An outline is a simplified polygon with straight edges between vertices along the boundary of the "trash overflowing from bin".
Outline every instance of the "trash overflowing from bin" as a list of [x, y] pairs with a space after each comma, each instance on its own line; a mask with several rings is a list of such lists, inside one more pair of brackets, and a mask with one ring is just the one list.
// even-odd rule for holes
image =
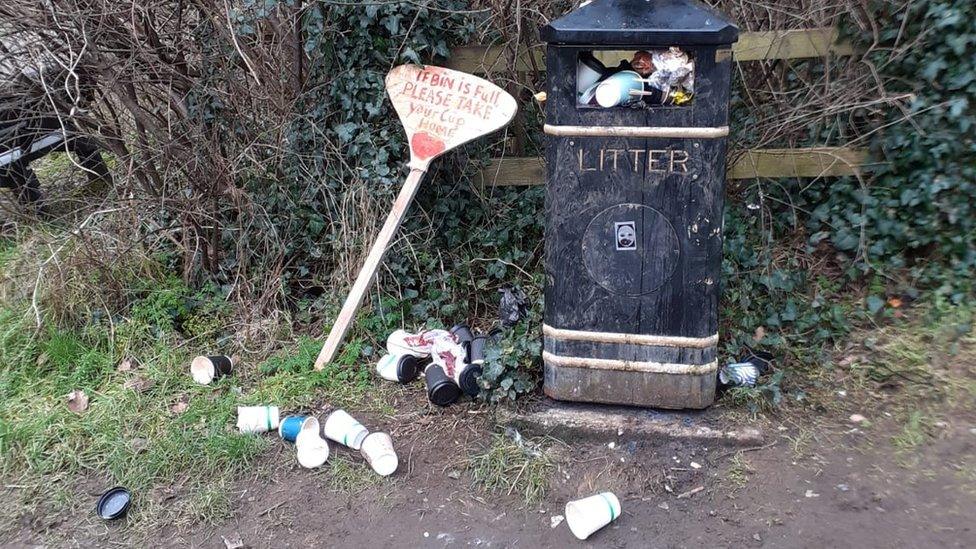
[[[433, 329], [412, 333], [399, 329], [387, 336], [386, 354], [380, 358], [376, 366], [377, 374], [384, 379], [405, 384], [413, 381], [423, 373], [429, 401], [438, 406], [447, 406], [454, 403], [463, 395], [476, 397], [480, 391], [479, 379], [483, 372], [486, 345], [491, 340], [496, 340], [500, 335], [499, 329], [488, 333], [475, 333], [465, 324], [457, 324], [449, 330]], [[502, 299], [503, 303], [510, 297], [511, 316], [518, 317], [523, 314], [518, 308], [524, 307], [524, 296], [519, 297], [509, 292]]]
[[[607, 108], [619, 106], [680, 106], [690, 102], [694, 94], [694, 62], [690, 56], [678, 47], [671, 47], [666, 49], [640, 50], [633, 52], [629, 59], [620, 59], [616, 67], [608, 67], [592, 52], [579, 53], [577, 65], [577, 105]], [[625, 52], [598, 52], [605, 60]]]

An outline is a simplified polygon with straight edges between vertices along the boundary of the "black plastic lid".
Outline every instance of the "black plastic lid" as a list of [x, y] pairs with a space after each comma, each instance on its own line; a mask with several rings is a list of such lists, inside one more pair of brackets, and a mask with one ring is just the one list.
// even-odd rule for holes
[[397, 374], [398, 380], [402, 383], [408, 383], [416, 379], [420, 375], [422, 363], [420, 359], [412, 355], [407, 354], [401, 356], [398, 362], [397, 369]]
[[123, 487], [115, 487], [102, 494], [97, 503], [96, 508], [96, 512], [102, 519], [109, 520], [113, 520], [123, 517], [127, 512], [131, 503], [131, 495], [129, 491]]
[[703, 3], [693, 0], [596, 0], [552, 22], [541, 29], [540, 36], [544, 42], [551, 43], [580, 45], [645, 46], [673, 46], [721, 45], [735, 43], [738, 38], [738, 28], [726, 17]]

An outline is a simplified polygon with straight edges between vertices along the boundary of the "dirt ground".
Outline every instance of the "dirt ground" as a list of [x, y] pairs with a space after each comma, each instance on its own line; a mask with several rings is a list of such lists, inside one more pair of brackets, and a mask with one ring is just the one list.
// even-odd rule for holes
[[[924, 422], [905, 423], [909, 408], [896, 409], [881, 395], [836, 396], [842, 405], [816, 414], [794, 414], [754, 421], [765, 430], [765, 442], [756, 448], [715, 447], [679, 440], [635, 440], [612, 432], [605, 441], [541, 440], [554, 465], [547, 494], [541, 501], [527, 505], [518, 495], [486, 491], [475, 485], [465, 457], [487, 444], [497, 427], [486, 409], [470, 403], [431, 411], [417, 394], [397, 403], [398, 409], [414, 409], [398, 418], [366, 417], [364, 423], [393, 433], [401, 458], [399, 471], [387, 480], [374, 478], [353, 451], [333, 447], [333, 458], [349, 466], [310, 472], [294, 463], [293, 448], [279, 443], [255, 469], [254, 477], [240, 482], [229, 501], [231, 518], [217, 525], [163, 526], [140, 543], [160, 547], [234, 547], [237, 540], [252, 548], [319, 547], [689, 547], [710, 546], [799, 547], [976, 547], [971, 511], [976, 508], [976, 413], [965, 407], [946, 405], [945, 414], [926, 416]], [[108, 525], [93, 519], [89, 509], [80, 509], [48, 526], [46, 536], [28, 521], [8, 547], [57, 546], [106, 547], [132, 540], [124, 522]], [[552, 528], [553, 516], [562, 515], [565, 501], [612, 489], [622, 500], [623, 516], [585, 542], [576, 541], [564, 521]], [[708, 417], [728, 425], [747, 420], [746, 416], [717, 409]], [[858, 409], [866, 421], [851, 421], [850, 411]], [[180, 498], [179, 492], [147, 497]]]

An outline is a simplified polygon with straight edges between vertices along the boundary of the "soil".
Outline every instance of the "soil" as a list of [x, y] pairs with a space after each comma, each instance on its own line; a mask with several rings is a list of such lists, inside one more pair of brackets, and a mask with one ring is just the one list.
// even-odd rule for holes
[[[152, 546], [233, 548], [238, 538], [249, 548], [326, 547], [688, 547], [711, 546], [782, 547], [976, 547], [971, 511], [976, 507], [976, 416], [968, 409], [957, 409], [931, 427], [924, 443], [914, 448], [895, 447], [891, 438], [903, 428], [905, 418], [877, 409], [861, 410], [868, 422], [855, 424], [848, 417], [851, 407], [823, 413], [818, 417], [791, 416], [762, 422], [767, 441], [753, 448], [708, 447], [694, 442], [635, 440], [611, 432], [604, 442], [547, 441], [548, 452], [557, 465], [544, 500], [527, 506], [518, 495], [486, 492], [474, 485], [464, 457], [486, 445], [495, 427], [487, 411], [471, 403], [445, 409], [428, 409], [419, 397], [398, 404], [416, 410], [398, 419], [364, 416], [364, 423], [392, 433], [401, 458], [399, 471], [385, 480], [362, 476], [371, 484], [363, 488], [336, 486], [329, 469], [308, 472], [294, 463], [293, 448], [282, 443], [257, 467], [255, 477], [241, 482], [231, 500], [232, 518], [215, 526], [164, 527], [152, 535]], [[575, 539], [564, 521], [552, 528], [553, 517], [564, 514], [565, 501], [607, 490], [615, 492], [622, 502], [623, 516], [584, 542]], [[56, 528], [65, 544], [87, 547], [106, 546], [128, 538], [124, 524], [108, 525], [84, 517], [84, 509], [77, 520], [60, 520]], [[356, 452], [333, 445], [333, 459], [345, 460], [360, 474], [368, 473]], [[28, 546], [39, 537], [27, 524], [11, 547]], [[746, 420], [717, 410], [713, 413], [727, 422]]]

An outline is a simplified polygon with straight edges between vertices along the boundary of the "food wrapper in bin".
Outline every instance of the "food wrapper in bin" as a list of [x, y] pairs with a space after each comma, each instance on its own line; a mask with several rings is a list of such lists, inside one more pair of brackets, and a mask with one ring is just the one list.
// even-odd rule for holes
[[680, 86], [685, 92], [692, 93], [694, 89], [694, 63], [687, 54], [676, 47], [672, 47], [665, 51], [656, 51], [651, 54], [655, 71], [647, 78], [650, 85], [667, 93], [673, 88]]

